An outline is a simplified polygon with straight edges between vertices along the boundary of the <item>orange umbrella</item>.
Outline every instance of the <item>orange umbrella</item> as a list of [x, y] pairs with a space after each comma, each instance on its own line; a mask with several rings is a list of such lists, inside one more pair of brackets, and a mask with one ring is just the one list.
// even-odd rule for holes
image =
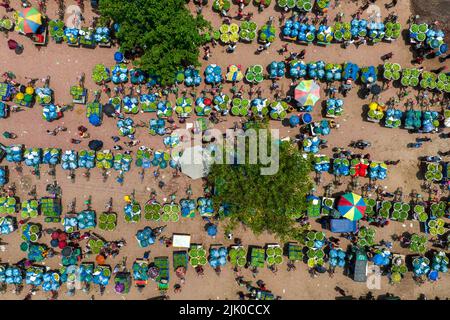
[[105, 257], [102, 255], [100, 254], [96, 256], [96, 260], [95, 258], [97, 264], [104, 264], [105, 262]]

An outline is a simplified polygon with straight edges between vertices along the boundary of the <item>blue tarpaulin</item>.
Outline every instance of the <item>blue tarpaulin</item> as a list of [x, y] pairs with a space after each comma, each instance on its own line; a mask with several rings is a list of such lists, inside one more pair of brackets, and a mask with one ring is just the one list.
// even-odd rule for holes
[[353, 221], [346, 219], [331, 219], [330, 222], [330, 228], [331, 232], [337, 233], [356, 232], [357, 228], [357, 221]]
[[88, 122], [94, 126], [99, 126], [101, 123], [100, 117], [97, 115], [96, 114], [91, 114], [93, 115], [90, 115], [88, 120], [90, 121]]

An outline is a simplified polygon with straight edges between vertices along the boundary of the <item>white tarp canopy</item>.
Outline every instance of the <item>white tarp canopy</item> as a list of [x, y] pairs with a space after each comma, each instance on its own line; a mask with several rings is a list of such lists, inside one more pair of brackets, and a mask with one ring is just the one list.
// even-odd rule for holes
[[204, 152], [203, 146], [193, 146], [185, 149], [182, 154], [179, 161], [181, 169], [181, 172], [193, 179], [198, 179], [207, 176], [211, 162], [211, 159], [208, 152]]
[[190, 235], [180, 234], [173, 234], [173, 241], [172, 245], [173, 247], [182, 248], [190, 248], [190, 241], [191, 237]]
[[70, 5], [70, 7], [69, 5], [65, 11], [66, 17], [66, 19], [65, 24], [67, 28], [71, 28], [80, 29], [82, 21], [81, 20], [81, 12], [82, 12], [80, 7], [76, 5]]

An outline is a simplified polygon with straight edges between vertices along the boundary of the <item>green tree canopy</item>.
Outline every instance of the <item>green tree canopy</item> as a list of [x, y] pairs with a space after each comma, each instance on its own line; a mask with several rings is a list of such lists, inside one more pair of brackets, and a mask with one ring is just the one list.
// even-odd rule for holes
[[297, 147], [288, 142], [281, 142], [279, 152], [279, 171], [274, 175], [260, 175], [261, 164], [245, 164], [238, 165], [212, 164], [207, 182], [216, 188], [213, 196], [214, 205], [217, 207], [224, 203], [230, 205], [230, 226], [234, 226], [237, 222], [241, 222], [250, 228], [256, 234], [267, 231], [276, 235], [283, 241], [295, 239], [301, 240], [304, 230], [296, 226], [296, 222], [290, 214], [307, 211], [306, 196], [313, 186], [310, 180], [311, 165], [309, 159], [304, 159]]
[[136, 61], [139, 67], [150, 74], [160, 76], [162, 84], [172, 84], [178, 67], [190, 65], [199, 66], [199, 47], [202, 43], [201, 31], [209, 28], [209, 23], [201, 15], [194, 17], [187, 8], [185, 0], [101, 0], [99, 8], [102, 19], [116, 22], [119, 26], [119, 30], [116, 35], [122, 51], [138, 53], [139, 57]]

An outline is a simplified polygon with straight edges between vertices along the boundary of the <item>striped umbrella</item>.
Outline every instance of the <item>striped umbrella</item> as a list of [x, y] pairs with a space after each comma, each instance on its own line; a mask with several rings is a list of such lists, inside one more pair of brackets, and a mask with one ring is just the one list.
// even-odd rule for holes
[[338, 210], [343, 217], [348, 219], [354, 221], [360, 220], [363, 216], [366, 209], [366, 204], [364, 200], [361, 196], [354, 193], [347, 193], [342, 195], [338, 203]]
[[19, 13], [18, 21], [17, 22], [19, 30], [19, 32], [26, 34], [32, 33], [36, 33], [36, 32], [41, 25], [42, 23], [41, 19], [42, 17], [40, 12], [36, 9], [32, 7], [24, 9], [22, 12]]
[[294, 97], [300, 106], [313, 106], [319, 100], [320, 96], [320, 86], [313, 80], [305, 80], [301, 81], [294, 91]]

